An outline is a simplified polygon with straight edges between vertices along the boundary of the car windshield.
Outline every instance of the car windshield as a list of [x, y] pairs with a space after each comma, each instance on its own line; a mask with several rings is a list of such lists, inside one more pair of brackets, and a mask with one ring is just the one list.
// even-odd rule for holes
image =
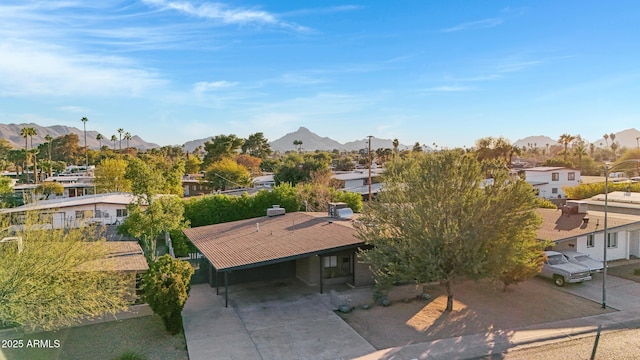
[[548, 261], [550, 265], [556, 265], [564, 263], [568, 262], [567, 261], [564, 257], [563, 255], [552, 255], [548, 257]]
[[586, 255], [578, 255], [580, 256], [576, 256], [575, 259], [576, 260], [580, 262], [588, 261], [589, 259], [590, 258]]

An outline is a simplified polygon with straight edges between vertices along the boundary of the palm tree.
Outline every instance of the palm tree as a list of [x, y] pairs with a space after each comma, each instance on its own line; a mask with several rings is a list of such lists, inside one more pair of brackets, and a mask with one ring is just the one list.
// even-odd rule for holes
[[117, 131], [119, 134], [119, 147], [120, 153], [122, 150], [122, 135], [124, 131], [124, 129], [123, 128], [119, 128]]
[[31, 127], [29, 128], [28, 128], [30, 140], [30, 148], [31, 148], [34, 155], [34, 161], [33, 159], [34, 165], [34, 181], [36, 185], [38, 182], [37, 158], [37, 149], [33, 150], [33, 136], [37, 136], [37, 132], [35, 128]]
[[396, 137], [392, 142], [394, 153], [395, 154], [397, 154], [399, 149], [399, 141]]
[[116, 148], [116, 143], [117, 139], [116, 135], [112, 135], [110, 140], [113, 141], [113, 149], [115, 152]]
[[[611, 138], [612, 143], [611, 146], [612, 144], [612, 148], [613, 150], [613, 145], [615, 141], [614, 141], [616, 137], [617, 136], [613, 133], [612, 132], [609, 136], [610, 140]], [[614, 151], [615, 153], [615, 150]]]
[[48, 145], [48, 149], [49, 167], [49, 175], [51, 178], [52, 174], [52, 169], [51, 150], [53, 137], [48, 134], [45, 137], [46, 142], [47, 140]]
[[609, 135], [608, 134], [604, 134], [603, 137], [606, 143], [606, 147], [608, 148], [609, 147], [608, 142]]
[[575, 137], [569, 134], [566, 133], [561, 135], [558, 141], [564, 145], [564, 161], [568, 160], [567, 159], [568, 151], [568, 146], [574, 139], [575, 141]]
[[84, 131], [85, 159], [85, 173], [87, 173], [88, 169], [88, 150], [86, 134], [86, 123], [88, 120], [88, 118], [84, 117], [80, 119], [83, 123]]
[[96, 137], [96, 140], [100, 141], [99, 142], [99, 149], [102, 149], [101, 141], [105, 138], [104, 137], [102, 134], [98, 133]]
[[127, 144], [127, 148], [131, 147], [129, 146], [129, 142], [132, 138], [132, 135], [128, 132], [126, 132], [124, 137], [126, 141]]
[[586, 149], [586, 148], [583, 144], [579, 144], [574, 147], [574, 154], [578, 157], [579, 165], [579, 169], [582, 170], [582, 157], [588, 155]]
[[302, 140], [294, 140], [293, 143], [293, 145], [298, 147], [298, 152], [301, 152], [302, 148], [302, 144], [303, 144]]
[[[29, 182], [29, 174], [28, 169], [29, 165], [28, 144], [29, 128], [25, 127], [26, 128], [21, 128], [20, 133], [20, 134], [25, 140], [25, 158], [26, 166], [23, 168], [26, 169], [26, 179], [28, 184]], [[24, 169], [23, 172], [24, 174]]]

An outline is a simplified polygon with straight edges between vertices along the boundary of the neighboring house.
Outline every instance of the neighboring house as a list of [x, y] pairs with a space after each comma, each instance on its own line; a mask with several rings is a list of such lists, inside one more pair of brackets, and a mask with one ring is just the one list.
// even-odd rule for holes
[[[549, 209], [538, 209], [538, 213], [542, 216], [543, 222], [537, 233], [538, 240], [551, 240], [556, 244], [552, 249], [556, 251], [572, 250], [587, 254], [593, 258], [600, 261], [604, 260], [604, 213], [600, 211], [593, 211], [586, 201], [576, 202], [569, 201], [567, 207], [555, 210]], [[634, 257], [640, 257], [640, 215], [633, 215], [618, 213], [615, 210], [618, 204], [609, 201], [607, 220], [607, 260], [613, 260], [628, 259]]]
[[[62, 195], [51, 194], [48, 200], [59, 198], [68, 198], [89, 195], [93, 194], [95, 192], [94, 177], [90, 176], [76, 175], [60, 175], [46, 178], [42, 183], [51, 182], [56, 182], [61, 184], [64, 190]], [[25, 202], [30, 202], [36, 200], [43, 200], [45, 199], [44, 195], [37, 195], [35, 194], [38, 184], [22, 184], [14, 186], [14, 192], [16, 196], [25, 200]]]
[[272, 174], [264, 174], [266, 175], [259, 176], [253, 179], [252, 182], [252, 186], [255, 188], [273, 188], [275, 185], [274, 175]]
[[90, 195], [70, 198], [61, 198], [50, 200], [43, 200], [13, 208], [1, 209], [0, 213], [12, 214], [14, 224], [21, 224], [21, 219], [27, 211], [41, 211], [42, 224], [54, 228], [65, 228], [78, 227], [90, 224], [99, 224], [103, 225], [120, 224], [127, 216], [127, 205], [135, 201], [135, 197], [128, 193], [110, 193], [106, 194]]
[[354, 285], [372, 284], [372, 275], [367, 266], [358, 261], [356, 251], [365, 243], [356, 237], [356, 231], [351, 221], [330, 217], [325, 213], [313, 213], [297, 212], [284, 214], [285, 209], [267, 209], [267, 214], [274, 215], [182, 230], [207, 261], [201, 269], [208, 272], [208, 283], [216, 287], [251, 281], [258, 281], [282, 278], [296, 277], [311, 286], [319, 286], [321, 293], [325, 284], [350, 283]]
[[141, 247], [137, 241], [108, 241], [103, 244], [107, 247], [107, 258], [95, 263], [91, 263], [87, 265], [92, 268], [98, 270], [116, 271], [125, 274], [129, 279], [129, 296], [126, 298], [132, 303], [138, 300], [141, 295], [140, 279], [149, 268], [148, 264]]
[[[363, 197], [363, 199], [367, 199], [369, 191], [369, 169], [359, 170], [348, 172], [335, 173], [332, 177], [338, 184], [338, 190], [360, 193]], [[382, 183], [380, 183], [380, 177], [383, 173], [385, 169], [377, 168], [375, 169], [371, 168], [371, 192], [373, 196], [382, 190]]]
[[524, 169], [525, 176], [525, 180], [533, 186], [537, 190], [538, 196], [547, 199], [560, 199], [567, 198], [562, 188], [580, 185], [580, 171], [561, 167], [535, 167]]
[[198, 196], [206, 194], [210, 194], [214, 189], [209, 185], [207, 181], [204, 181], [204, 174], [190, 174], [182, 177], [182, 185], [184, 189], [184, 196], [187, 197], [194, 196]]

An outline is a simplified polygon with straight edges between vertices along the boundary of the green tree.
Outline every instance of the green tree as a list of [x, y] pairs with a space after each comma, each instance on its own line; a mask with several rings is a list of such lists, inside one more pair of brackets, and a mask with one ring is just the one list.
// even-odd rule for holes
[[185, 162], [185, 173], [188, 174], [198, 174], [200, 171], [203, 162], [202, 161], [198, 156], [192, 155], [188, 155], [188, 156]]
[[116, 141], [118, 140], [116, 136], [117, 135], [112, 135], [110, 139], [113, 143], [113, 149], [114, 153], [116, 149]]
[[153, 311], [161, 317], [166, 329], [172, 334], [178, 334], [182, 329], [182, 317], [181, 313], [188, 296], [190, 287], [189, 282], [194, 270], [190, 264], [181, 260], [172, 258], [168, 255], [163, 255], [156, 262], [152, 263], [148, 271], [143, 277], [142, 282], [145, 300], [149, 304]]
[[45, 196], [45, 200], [49, 199], [50, 195], [54, 194], [58, 196], [62, 196], [64, 192], [64, 188], [62, 184], [57, 182], [45, 182], [37, 186], [36, 191], [37, 194], [41, 194]]
[[[508, 170], [496, 163], [488, 164], [479, 162], [474, 154], [466, 154], [462, 151], [443, 151], [391, 162], [383, 176], [385, 191], [379, 193], [377, 200], [368, 203], [364, 210], [358, 234], [371, 248], [363, 252], [364, 259], [373, 266], [380, 289], [399, 281], [416, 281], [420, 283], [438, 281], [447, 289], [447, 312], [452, 310], [454, 293], [453, 284], [457, 279], [466, 278], [474, 279], [489, 278], [495, 279], [506, 270], [503, 266], [496, 267], [496, 258], [509, 259], [520, 256], [527, 258], [529, 249], [517, 246], [503, 246], [515, 242], [534, 241], [540, 220], [535, 211], [535, 198], [531, 186], [523, 180], [509, 179]], [[492, 174], [493, 183], [485, 182], [485, 174]]]
[[125, 177], [128, 161], [122, 159], [106, 158], [99, 163], [95, 170], [95, 176], [94, 183], [97, 193], [122, 192], [127, 192], [131, 191], [131, 181]]
[[205, 178], [216, 189], [223, 190], [246, 187], [251, 184], [251, 174], [247, 168], [228, 158], [224, 158], [212, 164], [206, 169]]
[[211, 164], [221, 160], [224, 158], [233, 158], [244, 142], [245, 141], [233, 134], [229, 135], [218, 135], [209, 141], [204, 143], [206, 154], [203, 159], [205, 168]]
[[0, 176], [0, 207], [4, 208], [9, 206], [13, 204], [14, 200], [14, 193], [12, 185], [12, 180], [8, 177], [4, 176]]
[[317, 158], [310, 154], [305, 154], [305, 156], [295, 153], [290, 153], [283, 159], [283, 163], [275, 170], [274, 177], [276, 185], [284, 183], [288, 183], [294, 186], [301, 182], [307, 182], [311, 180], [311, 174], [323, 170], [329, 170], [329, 162], [323, 157]]
[[146, 162], [139, 158], [131, 158], [128, 162], [125, 173], [125, 179], [131, 182], [131, 190], [133, 194], [139, 197], [139, 204], [150, 204], [152, 201], [154, 196], [161, 193], [165, 186], [165, 180], [161, 172], [155, 170], [150, 163]]
[[300, 153], [302, 150], [303, 141], [301, 140], [294, 140], [293, 143], [293, 145], [297, 147], [298, 152]]
[[0, 243], [0, 324], [38, 328], [49, 330], [77, 323], [83, 319], [117, 312], [127, 308], [127, 302], [129, 277], [114, 270], [104, 259], [109, 255], [103, 239], [86, 243], [87, 238], [95, 239], [95, 235], [90, 228], [50, 229], [45, 231], [37, 230], [35, 219], [38, 214], [29, 213], [23, 227], [17, 228], [14, 236], [21, 239], [22, 251], [17, 247], [17, 242]]
[[162, 233], [184, 228], [189, 226], [183, 221], [184, 206], [181, 200], [175, 195], [161, 195], [154, 199], [145, 209], [139, 204], [133, 203], [128, 206], [129, 215], [118, 229], [119, 232], [128, 234], [140, 240], [141, 245], [145, 251], [145, 255], [150, 263], [156, 260], [156, 241], [158, 236]]
[[246, 139], [244, 141], [241, 147], [242, 153], [245, 154], [247, 153], [252, 156], [264, 159], [271, 155], [272, 151], [269, 144], [267, 140], [262, 132], [258, 132], [253, 134], [252, 134]]

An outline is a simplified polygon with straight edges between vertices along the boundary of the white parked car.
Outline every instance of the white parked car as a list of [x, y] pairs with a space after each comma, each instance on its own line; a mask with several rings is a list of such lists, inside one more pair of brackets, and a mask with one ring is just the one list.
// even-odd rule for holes
[[563, 286], [567, 283], [576, 283], [593, 279], [590, 275], [590, 269], [583, 265], [570, 263], [562, 253], [554, 251], [545, 251], [546, 258], [544, 262], [540, 275], [554, 280], [554, 283], [558, 286]]
[[586, 254], [580, 253], [576, 251], [572, 251], [568, 250], [569, 251], [562, 251], [562, 254], [566, 257], [569, 262], [585, 266], [590, 269], [591, 274], [598, 272], [602, 272], [604, 267], [603, 262], [595, 260]]

